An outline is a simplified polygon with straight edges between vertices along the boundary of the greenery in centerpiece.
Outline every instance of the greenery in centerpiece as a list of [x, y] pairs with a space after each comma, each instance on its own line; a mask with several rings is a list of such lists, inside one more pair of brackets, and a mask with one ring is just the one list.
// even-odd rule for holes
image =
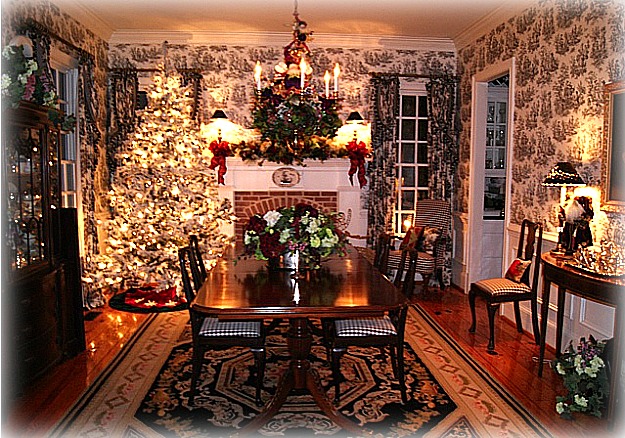
[[252, 256], [259, 260], [267, 260], [298, 251], [301, 265], [313, 269], [318, 268], [321, 258], [336, 254], [344, 256], [347, 240], [345, 236], [337, 227], [334, 214], [327, 215], [320, 212], [315, 208], [307, 204], [300, 203], [294, 206], [271, 210], [262, 215], [257, 214], [251, 217], [245, 228], [244, 240], [245, 248], [244, 256]]
[[556, 411], [565, 418], [570, 418], [573, 412], [588, 413], [601, 418], [603, 408], [609, 393], [608, 377], [605, 363], [602, 357], [606, 344], [605, 342], [596, 340], [591, 335], [588, 340], [582, 337], [576, 349], [571, 342], [564, 353], [551, 364], [557, 373], [563, 376], [565, 386], [568, 392], [566, 396], [556, 396]]

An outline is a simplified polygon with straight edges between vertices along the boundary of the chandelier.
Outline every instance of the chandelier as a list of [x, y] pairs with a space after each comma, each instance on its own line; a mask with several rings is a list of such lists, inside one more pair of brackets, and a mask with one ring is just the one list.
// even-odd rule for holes
[[312, 52], [308, 46], [312, 33], [306, 30], [308, 24], [299, 18], [296, 0], [293, 16], [293, 37], [291, 42], [284, 47], [284, 60], [275, 65], [272, 77], [263, 76], [263, 70], [259, 60], [254, 69], [255, 91], [252, 107], [253, 127], [260, 131], [260, 141], [240, 145], [237, 152], [244, 159], [259, 161], [266, 160], [284, 164], [302, 164], [305, 159], [323, 160], [334, 157], [345, 156], [345, 148], [335, 145], [332, 141], [342, 124], [338, 114], [339, 102], [339, 84], [340, 66], [336, 62], [331, 73], [327, 69], [323, 77], [324, 86], [317, 92], [317, 82], [313, 79]]

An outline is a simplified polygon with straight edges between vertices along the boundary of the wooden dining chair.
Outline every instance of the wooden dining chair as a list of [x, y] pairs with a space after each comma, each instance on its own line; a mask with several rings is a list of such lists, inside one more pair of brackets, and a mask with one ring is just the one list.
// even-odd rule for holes
[[[543, 229], [541, 224], [524, 219], [522, 223], [519, 238], [516, 257], [504, 276], [500, 278], [492, 278], [478, 281], [471, 284], [468, 297], [471, 311], [472, 322], [468, 332], [475, 333], [476, 327], [475, 298], [479, 296], [485, 298], [489, 324], [489, 340], [487, 348], [488, 352], [493, 353], [495, 349], [494, 328], [494, 322], [496, 313], [502, 303], [510, 302], [514, 304], [514, 310], [517, 329], [519, 333], [523, 333], [519, 302], [524, 301], [530, 301], [531, 307], [531, 314], [535, 343], [540, 345], [540, 335], [538, 322], [537, 293], [539, 281]], [[530, 271], [534, 272], [530, 284]]]
[[190, 247], [193, 249], [199, 271], [200, 279], [202, 283], [206, 280], [207, 273], [205, 264], [199, 244], [199, 239], [197, 235], [190, 235], [189, 237]]
[[[378, 346], [384, 354], [384, 348], [389, 347], [392, 366], [395, 378], [399, 381], [402, 403], [407, 401], [405, 382], [403, 347], [407, 305], [394, 312], [390, 312], [382, 317], [376, 317], [341, 319], [323, 319], [324, 341], [327, 351], [328, 361], [331, 365], [335, 392], [334, 403], [340, 403], [340, 383], [341, 379], [340, 360], [350, 346]], [[402, 250], [401, 264], [396, 273], [394, 283], [408, 297], [413, 293], [415, 281], [415, 271], [417, 256], [416, 251], [411, 249]], [[408, 268], [404, 273], [404, 266]]]
[[[266, 353], [265, 344], [265, 331], [262, 321], [222, 321], [215, 315], [209, 315], [196, 311], [189, 305], [192, 333], [193, 356], [192, 363], [192, 378], [189, 399], [189, 403], [193, 404], [204, 358], [208, 350], [226, 347], [249, 347], [253, 353], [255, 366], [256, 382], [255, 404], [262, 407], [261, 393], [263, 386]], [[178, 250], [183, 287], [186, 297], [190, 305], [197, 293], [192, 284], [193, 266], [196, 262], [194, 249], [190, 247], [185, 247]]]

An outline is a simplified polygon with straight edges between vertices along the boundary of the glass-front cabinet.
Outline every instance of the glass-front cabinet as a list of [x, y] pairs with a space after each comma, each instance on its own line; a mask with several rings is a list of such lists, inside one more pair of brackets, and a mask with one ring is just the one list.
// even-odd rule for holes
[[506, 179], [506, 155], [508, 130], [507, 123], [508, 117], [507, 88], [492, 90], [489, 86], [489, 93], [486, 126], [485, 169], [484, 196], [484, 219], [504, 218], [504, 214]]
[[82, 299], [76, 209], [60, 208], [60, 133], [48, 119], [48, 108], [22, 101], [17, 108], [9, 108], [3, 111], [2, 160], [2, 203], [3, 241], [1, 306], [3, 310], [2, 350], [3, 386], [10, 389], [7, 399], [12, 398], [52, 366], [67, 357], [71, 357], [84, 349], [84, 326], [82, 318]]

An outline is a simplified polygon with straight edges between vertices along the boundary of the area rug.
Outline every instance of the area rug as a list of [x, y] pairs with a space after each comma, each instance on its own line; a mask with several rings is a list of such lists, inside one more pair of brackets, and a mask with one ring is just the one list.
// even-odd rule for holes
[[[55, 437], [195, 437], [236, 435], [259, 411], [254, 403], [253, 356], [244, 349], [232, 348], [208, 354], [204, 365], [201, 385], [192, 407], [188, 403], [191, 368], [190, 332], [187, 312], [157, 314], [134, 345], [125, 351], [117, 364], [83, 396], [49, 435]], [[392, 376], [388, 354], [384, 356], [375, 348], [353, 348], [343, 357], [340, 412], [378, 437], [538, 437], [551, 435], [495, 382], [480, 373], [479, 369], [428, 317], [419, 307], [410, 308], [406, 334], [406, 362], [408, 402], [402, 406], [397, 382]], [[317, 409], [309, 395], [294, 393], [277, 415], [257, 432], [257, 436], [350, 436], [334, 424]], [[268, 350], [263, 401], [267, 404], [275, 390], [275, 384], [288, 366], [288, 355], [283, 335], [277, 332], [268, 337]], [[313, 347], [310, 359], [330, 397], [334, 395], [324, 349], [318, 345]]]

